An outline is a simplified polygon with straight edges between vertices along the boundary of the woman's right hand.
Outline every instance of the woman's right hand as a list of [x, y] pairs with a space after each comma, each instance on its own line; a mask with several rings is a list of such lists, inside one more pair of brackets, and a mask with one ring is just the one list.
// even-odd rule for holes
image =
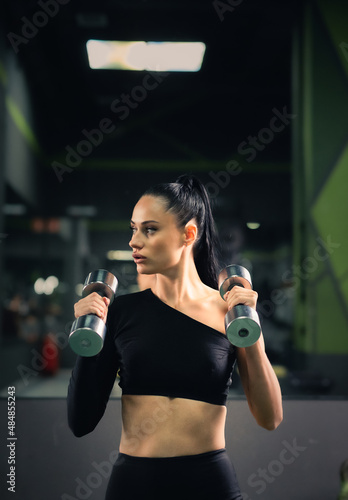
[[74, 312], [75, 318], [89, 314], [94, 314], [101, 318], [105, 323], [107, 315], [108, 307], [111, 300], [106, 297], [101, 297], [96, 291], [79, 300], [75, 305], [74, 303]]

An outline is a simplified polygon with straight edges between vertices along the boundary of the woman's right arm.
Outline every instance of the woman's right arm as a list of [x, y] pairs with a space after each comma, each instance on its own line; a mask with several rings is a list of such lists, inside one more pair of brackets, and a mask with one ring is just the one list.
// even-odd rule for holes
[[[76, 437], [80, 437], [93, 431], [96, 426], [104, 414], [108, 400], [116, 378], [117, 371], [119, 367], [119, 362], [112, 334], [107, 327], [107, 330], [102, 350], [96, 355], [91, 357], [84, 357], [78, 356], [70, 379], [67, 398], [68, 422], [70, 428]], [[105, 321], [107, 314], [108, 299], [102, 297], [95, 293], [93, 293], [76, 303], [74, 307], [76, 318], [86, 314], [96, 314]]]

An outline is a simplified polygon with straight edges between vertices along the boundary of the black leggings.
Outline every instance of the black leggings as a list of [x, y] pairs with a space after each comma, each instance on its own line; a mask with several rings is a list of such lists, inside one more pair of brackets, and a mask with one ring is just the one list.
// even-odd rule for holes
[[113, 467], [106, 495], [105, 500], [206, 500], [243, 500], [240, 491], [234, 468], [227, 454], [225, 449], [194, 455], [164, 458], [151, 458], [135, 457], [120, 453]]

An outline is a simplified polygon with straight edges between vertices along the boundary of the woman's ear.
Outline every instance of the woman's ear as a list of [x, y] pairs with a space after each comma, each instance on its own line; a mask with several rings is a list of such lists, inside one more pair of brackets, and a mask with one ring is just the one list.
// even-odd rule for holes
[[193, 221], [189, 221], [186, 225], [185, 227], [184, 240], [185, 246], [191, 245], [194, 244], [197, 238], [198, 231], [197, 226]]

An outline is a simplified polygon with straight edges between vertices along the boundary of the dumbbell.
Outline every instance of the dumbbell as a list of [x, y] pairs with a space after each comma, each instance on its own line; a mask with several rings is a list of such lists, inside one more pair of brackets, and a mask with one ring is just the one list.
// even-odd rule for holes
[[[82, 356], [87, 357], [93, 356], [99, 353], [103, 346], [106, 330], [106, 326], [103, 320], [94, 314], [90, 314], [79, 317], [75, 320], [72, 325], [69, 337], [69, 342], [70, 346], [75, 353]], [[99, 269], [90, 273], [85, 280], [82, 293], [82, 296], [85, 297], [91, 293], [96, 292], [103, 297], [110, 298], [110, 306], [113, 301], [118, 284], [117, 278], [111, 273], [103, 269]]]
[[[248, 305], [238, 304], [226, 313], [225, 318], [225, 325], [227, 337], [234, 346], [241, 347], [248, 347], [254, 344], [259, 338], [261, 333], [261, 329], [259, 317], [256, 311]], [[221, 271], [218, 279], [220, 295], [225, 301], [225, 294], [235, 286], [240, 286], [248, 289], [252, 289], [252, 283], [250, 273], [244, 267], [237, 265], [230, 265]]]

